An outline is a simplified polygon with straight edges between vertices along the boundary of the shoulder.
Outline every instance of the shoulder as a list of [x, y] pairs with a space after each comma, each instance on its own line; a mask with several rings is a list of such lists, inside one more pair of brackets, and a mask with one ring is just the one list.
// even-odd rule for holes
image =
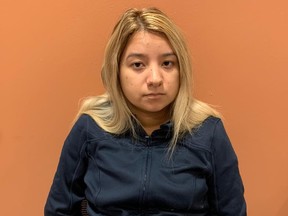
[[207, 125], [208, 127], [212, 127], [218, 125], [216, 124], [222, 123], [222, 120], [218, 117], [212, 116], [210, 116], [208, 117], [204, 120], [200, 126], [200, 127], [203, 126]]
[[79, 116], [79, 117], [76, 121], [71, 131], [76, 130], [79, 132], [90, 134], [92, 136], [96, 134], [98, 134], [103, 131], [98, 125], [96, 122], [90, 115], [86, 114], [83, 114]]
[[222, 120], [220, 118], [212, 116], [208, 116], [203, 122], [193, 129], [193, 134], [198, 135], [198, 136], [203, 135], [207, 136], [208, 135], [213, 136], [215, 132], [215, 129], [220, 126], [224, 128]]
[[82, 125], [81, 126], [91, 123], [95, 122], [91, 116], [87, 114], [81, 114], [77, 120], [76, 119], [75, 125], [80, 125], [78, 126]]
[[74, 128], [79, 130], [80, 128], [80, 130], [87, 129], [89, 126], [90, 125], [96, 124], [94, 120], [93, 121], [92, 117], [87, 114], [81, 114], [75, 122], [73, 126], [73, 130]]
[[223, 123], [221, 119], [217, 117], [211, 116], [209, 116], [199, 125], [193, 129], [192, 133], [187, 134], [187, 136], [185, 136], [184, 143], [185, 144], [193, 145], [204, 150], [208, 150], [209, 152], [213, 151], [213, 147], [215, 140], [219, 140], [219, 137], [227, 137]]

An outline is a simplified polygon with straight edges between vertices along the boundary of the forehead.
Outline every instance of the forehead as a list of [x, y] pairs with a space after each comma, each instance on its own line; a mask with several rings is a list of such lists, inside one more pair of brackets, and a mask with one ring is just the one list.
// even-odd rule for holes
[[134, 33], [129, 40], [125, 48], [124, 53], [124, 54], [130, 51], [141, 51], [149, 50], [160, 51], [171, 52], [172, 48], [166, 36], [159, 33], [144, 31], [140, 31], [135, 33]]

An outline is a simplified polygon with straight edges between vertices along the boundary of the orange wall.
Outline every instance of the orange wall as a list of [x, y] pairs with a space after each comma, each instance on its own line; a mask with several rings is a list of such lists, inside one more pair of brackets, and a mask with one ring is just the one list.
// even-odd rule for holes
[[0, 203], [1, 215], [42, 216], [43, 208], [57, 164], [60, 151], [78, 107], [79, 98], [102, 93], [103, 88], [100, 82], [100, 69], [104, 47], [114, 24], [121, 13], [129, 7], [140, 7], [154, 5], [161, 8], [177, 22], [185, 33], [192, 51], [196, 84], [195, 90], [197, 97], [212, 104], [218, 105], [225, 118], [225, 124], [239, 158], [241, 171], [246, 189], [246, 196], [250, 216], [288, 216], [288, 152], [287, 119], [288, 67], [287, 63], [288, 41], [288, 1], [244, 0], [207, 0], [175, 1], [159, 0], [155, 1], [141, 0], [137, 1], [129, 0], [116, 1], [112, 0], [55, 0], [50, 1], [28, 0], [1, 0], [0, 5], [0, 169]]

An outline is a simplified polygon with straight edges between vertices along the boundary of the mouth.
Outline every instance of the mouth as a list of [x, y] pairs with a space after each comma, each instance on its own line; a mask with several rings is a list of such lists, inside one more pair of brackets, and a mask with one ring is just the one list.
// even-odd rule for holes
[[143, 96], [149, 99], [156, 99], [160, 98], [166, 94], [163, 93], [149, 93], [151, 94], [146, 94]]

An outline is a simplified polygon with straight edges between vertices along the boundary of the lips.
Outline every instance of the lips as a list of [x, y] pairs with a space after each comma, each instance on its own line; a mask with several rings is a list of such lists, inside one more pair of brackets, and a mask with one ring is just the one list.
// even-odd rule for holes
[[165, 94], [163, 93], [148, 93], [150, 94], [145, 94], [144, 96], [150, 99], [157, 99], [163, 96]]

